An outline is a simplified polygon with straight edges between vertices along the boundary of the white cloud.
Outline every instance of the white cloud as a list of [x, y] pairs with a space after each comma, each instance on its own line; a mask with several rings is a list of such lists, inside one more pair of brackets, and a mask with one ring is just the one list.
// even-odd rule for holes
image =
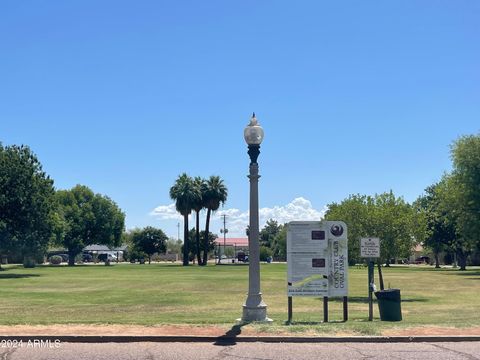
[[[310, 201], [300, 196], [287, 204], [270, 208], [267, 207], [259, 209], [260, 225], [260, 229], [264, 226], [267, 220], [273, 219], [281, 224], [292, 221], [305, 221], [318, 220], [322, 219], [326, 210], [326, 206], [321, 210], [314, 209]], [[212, 218], [210, 228], [212, 232], [217, 233], [223, 226], [223, 221], [221, 215], [227, 215], [227, 227], [229, 230], [229, 237], [245, 237], [245, 230], [249, 222], [249, 211], [242, 211], [239, 209], [231, 208], [218, 211]], [[150, 214], [162, 220], [181, 219], [182, 217], [176, 212], [174, 204], [158, 206]]]
[[184, 218], [176, 211], [175, 204], [173, 203], [169, 205], [160, 205], [150, 212], [150, 216], [151, 215], [160, 219], [161, 220], [176, 220]]
[[319, 211], [313, 208], [311, 202], [303, 197], [300, 197], [295, 199], [287, 205], [283, 206], [276, 206], [272, 208], [261, 208], [259, 212], [260, 214], [260, 218], [265, 221], [271, 218], [276, 220], [280, 223], [285, 223], [285, 222], [301, 220], [307, 221], [312, 220], [319, 220], [324, 217], [325, 209]]
[[[319, 211], [313, 208], [311, 202], [303, 197], [299, 197], [287, 204], [282, 206], [275, 206], [271, 208], [266, 207], [259, 209], [260, 230], [264, 226], [267, 220], [274, 219], [280, 224], [286, 223], [292, 221], [303, 221], [320, 220], [325, 215], [326, 207]], [[227, 214], [227, 226], [230, 236], [245, 236], [245, 230], [249, 222], [249, 211], [242, 212], [237, 209], [227, 209], [220, 212], [218, 215]]]

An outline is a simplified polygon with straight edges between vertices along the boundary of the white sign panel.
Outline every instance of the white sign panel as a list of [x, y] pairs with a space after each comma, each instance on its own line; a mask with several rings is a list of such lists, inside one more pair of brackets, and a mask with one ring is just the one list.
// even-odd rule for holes
[[348, 261], [347, 228], [345, 223], [338, 221], [312, 221], [308, 222], [292, 222], [288, 223], [287, 242], [288, 288], [288, 296], [347, 296], [348, 288]]
[[376, 258], [380, 257], [380, 239], [378, 238], [361, 238], [361, 257], [372, 258]]

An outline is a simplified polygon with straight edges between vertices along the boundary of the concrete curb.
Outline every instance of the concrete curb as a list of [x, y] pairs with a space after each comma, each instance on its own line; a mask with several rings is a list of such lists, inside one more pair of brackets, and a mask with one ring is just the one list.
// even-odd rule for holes
[[278, 343], [396, 343], [441, 342], [480, 342], [480, 336], [378, 336], [364, 337], [360, 336], [340, 337], [289, 337], [281, 336], [277, 337], [259, 336], [220, 337], [210, 336], [118, 336], [114, 335], [102, 336], [79, 336], [71, 335], [67, 336], [35, 335], [27, 336], [23, 335], [21, 336], [0, 336], [0, 342], [11, 341], [23, 342], [36, 341], [50, 342], [52, 343], [56, 341], [74, 343], [109, 343], [156, 342], [160, 343], [164, 342], [201, 343], [214, 343], [220, 345], [232, 345], [236, 343], [253, 342]]

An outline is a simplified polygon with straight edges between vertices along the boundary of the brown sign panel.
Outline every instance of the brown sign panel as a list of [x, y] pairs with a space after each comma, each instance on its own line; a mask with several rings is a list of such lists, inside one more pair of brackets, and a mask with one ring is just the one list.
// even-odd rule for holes
[[312, 267], [315, 268], [324, 268], [325, 266], [325, 259], [321, 258], [313, 258], [312, 261]]
[[325, 240], [325, 231], [315, 230], [313, 230], [311, 235], [311, 239], [314, 240]]

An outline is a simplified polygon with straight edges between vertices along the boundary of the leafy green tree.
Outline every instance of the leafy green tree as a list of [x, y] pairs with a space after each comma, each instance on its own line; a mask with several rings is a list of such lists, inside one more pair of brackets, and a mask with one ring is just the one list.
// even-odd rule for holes
[[[189, 246], [188, 244], [189, 252], [189, 261], [193, 261], [197, 254], [196, 228], [192, 228], [189, 232]], [[207, 254], [215, 249], [215, 240], [217, 237], [217, 235], [210, 232], [208, 238]], [[200, 234], [201, 238], [204, 239], [206, 235], [205, 231], [201, 231]], [[203, 248], [204, 247], [204, 243], [199, 245]]]
[[278, 260], [281, 261], [286, 261], [287, 259], [286, 239], [287, 237], [287, 228], [286, 224], [282, 225], [280, 230], [275, 236], [273, 240], [273, 248], [272, 246], [273, 253], [273, 257]]
[[182, 252], [182, 241], [179, 239], [169, 238], [167, 241], [166, 245], [167, 249], [167, 253], [174, 254], [181, 254]]
[[444, 177], [440, 182], [426, 188], [425, 193], [417, 199], [414, 205], [424, 212], [426, 221], [426, 236], [423, 244], [432, 250], [435, 258], [436, 268], [440, 268], [439, 256], [441, 252], [446, 251], [453, 247], [456, 237], [455, 221], [445, 199], [446, 189], [448, 178]]
[[3, 146], [0, 142], [0, 252], [7, 253], [14, 249], [18, 250], [26, 257], [32, 257], [45, 252], [48, 243], [54, 236], [58, 228], [58, 219], [55, 214], [55, 210], [53, 181], [49, 178], [43, 170], [41, 164], [35, 154], [26, 146]]
[[128, 242], [126, 251], [124, 254], [124, 259], [129, 261], [133, 263], [133, 262], [140, 261], [140, 259], [144, 259], [148, 256], [144, 252], [137, 249], [133, 243], [129, 243]]
[[200, 190], [194, 185], [192, 178], [185, 173], [182, 173], [177, 179], [174, 184], [170, 189], [170, 198], [175, 201], [176, 210], [184, 217], [184, 235], [183, 258], [183, 266], [189, 266], [189, 233], [188, 218], [195, 204], [201, 196]]
[[121, 243], [125, 245], [127, 245], [127, 247], [123, 255], [124, 260], [129, 261], [134, 261], [142, 257], [145, 258], [146, 254], [142, 252], [138, 251], [138, 250], [133, 242], [133, 237], [134, 233], [140, 231], [140, 229], [139, 228], [135, 228], [123, 232], [122, 237]]
[[268, 247], [264, 246], [260, 246], [260, 251], [259, 253], [260, 261], [267, 261], [267, 258], [272, 256], [273, 254], [273, 250]]
[[385, 193], [375, 196], [375, 216], [376, 224], [375, 235], [381, 239], [381, 250], [382, 258], [388, 266], [391, 259], [404, 258], [409, 257], [415, 246], [425, 238], [426, 224], [424, 214], [416, 209], [411, 205], [404, 201], [403, 197], [396, 197], [391, 190], [389, 193]]
[[480, 247], [480, 154], [480, 135], [470, 135], [468, 136], [463, 136], [453, 143], [451, 151], [453, 163], [453, 170], [448, 184], [449, 188], [450, 206], [453, 207], [456, 220], [456, 227], [457, 237], [455, 247], [461, 270], [465, 270], [468, 256], [474, 248]]
[[225, 252], [224, 251], [225, 256], [229, 257], [230, 258], [235, 256], [235, 249], [232, 247], [226, 247]]
[[162, 230], [154, 227], [149, 226], [142, 229], [138, 229], [133, 231], [131, 239], [135, 249], [146, 254], [148, 258], [149, 264], [151, 263], [151, 257], [156, 253], [164, 253], [166, 250], [166, 242], [168, 238]]
[[63, 222], [63, 235], [59, 240], [59, 245], [65, 246], [68, 250], [69, 258], [69, 266], [75, 265], [75, 257], [82, 251], [85, 246], [95, 244], [101, 244], [109, 246], [116, 246], [120, 245], [124, 228], [125, 215], [111, 199], [105, 196], [99, 194], [95, 194], [86, 186], [78, 185], [70, 190], [63, 190], [57, 191], [56, 196], [59, 212]]
[[328, 210], [325, 215], [325, 220], [340, 220], [345, 222], [348, 227], [348, 254], [350, 263], [353, 264], [363, 261], [360, 257], [360, 238], [374, 235], [376, 226], [374, 217], [375, 209], [375, 202], [373, 197], [364, 195], [356, 195], [351, 195], [340, 203], [332, 203], [328, 205]]
[[283, 225], [279, 225], [278, 222], [272, 219], [269, 219], [261, 230], [259, 235], [260, 239], [260, 246], [264, 246], [270, 248], [274, 247], [273, 246], [273, 241], [280, 231]]
[[409, 256], [415, 245], [425, 237], [425, 220], [423, 214], [405, 201], [400, 197], [396, 197], [391, 191], [373, 197], [362, 195], [353, 195], [339, 204], [334, 203], [329, 205], [329, 209], [326, 214], [326, 220], [342, 220], [347, 224], [349, 233], [349, 262], [357, 262], [360, 258], [360, 237], [379, 237], [381, 241], [381, 260], [385, 261], [388, 267], [391, 259]]
[[[205, 185], [202, 192], [204, 206], [207, 210], [206, 222], [205, 229], [205, 234], [210, 234], [209, 230], [211, 213], [214, 212], [222, 205], [226, 202], [228, 194], [228, 190], [223, 181], [219, 176], [210, 176], [210, 178], [205, 181]], [[203, 240], [203, 260], [202, 265], [207, 265], [208, 257], [208, 239], [206, 235]]]

